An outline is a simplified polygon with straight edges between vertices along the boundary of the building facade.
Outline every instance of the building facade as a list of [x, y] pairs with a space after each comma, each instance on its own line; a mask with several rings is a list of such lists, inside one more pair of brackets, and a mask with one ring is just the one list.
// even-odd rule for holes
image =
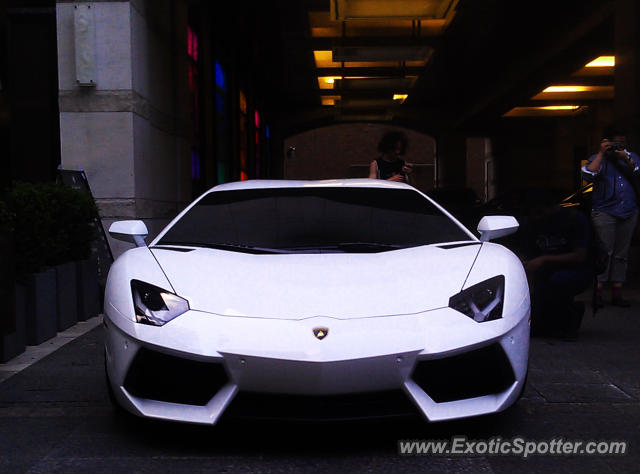
[[[0, 132], [6, 172], [1, 175], [3, 189], [13, 180], [54, 181], [58, 167], [85, 170], [106, 228], [117, 219], [144, 219], [152, 237], [196, 195], [221, 182], [256, 178], [309, 178], [363, 176], [380, 135], [386, 128], [402, 127], [410, 136], [412, 160], [422, 166], [425, 191], [434, 186], [471, 187], [485, 200], [512, 186], [549, 184], [572, 189], [579, 185], [578, 164], [596, 148], [603, 127], [614, 121], [627, 124], [634, 149], [640, 147], [638, 85], [640, 7], [634, 0], [588, 1], [590, 13], [567, 28], [559, 27], [553, 44], [523, 43], [514, 30], [505, 32], [489, 8], [494, 27], [471, 48], [504, 47], [506, 52], [531, 50], [525, 61], [514, 55], [495, 59], [484, 72], [479, 69], [485, 62], [476, 54], [464, 55], [477, 22], [464, 23], [465, 8], [473, 19], [479, 2], [460, 3], [459, 29], [453, 28], [425, 67], [400, 114], [377, 121], [366, 121], [366, 111], [338, 119], [342, 105], [323, 107], [314, 66], [314, 48], [328, 49], [341, 38], [312, 36], [334, 32], [313, 26], [313, 18], [328, 19], [330, 2], [163, 0], [72, 2], [64, 0], [8, 0], [0, 10]], [[589, 59], [601, 55], [615, 55], [615, 67], [603, 68], [601, 75], [579, 75], [579, 70]], [[595, 90], [540, 98], [541, 85], [573, 85], [577, 83]], [[576, 103], [576, 110], [527, 116], [511, 112], [547, 104], [563, 107]], [[442, 92], [452, 95], [440, 108], [433, 108]], [[126, 245], [111, 241], [116, 256]], [[571, 62], [560, 61], [565, 51], [571, 52]], [[326, 77], [343, 77], [327, 68]], [[352, 91], [356, 99], [371, 91]], [[506, 14], [526, 20], [510, 9]]]

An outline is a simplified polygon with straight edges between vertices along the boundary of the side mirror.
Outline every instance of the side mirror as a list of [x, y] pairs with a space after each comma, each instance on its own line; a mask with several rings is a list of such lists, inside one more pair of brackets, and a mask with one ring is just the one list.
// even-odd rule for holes
[[477, 229], [481, 236], [480, 240], [484, 242], [515, 233], [519, 227], [518, 221], [512, 216], [486, 216], [481, 219], [478, 225]]
[[109, 229], [109, 233], [113, 238], [127, 242], [133, 243], [139, 247], [147, 246], [144, 239], [148, 234], [147, 228], [143, 221], [139, 220], [127, 220], [125, 221], [117, 221], [112, 224]]

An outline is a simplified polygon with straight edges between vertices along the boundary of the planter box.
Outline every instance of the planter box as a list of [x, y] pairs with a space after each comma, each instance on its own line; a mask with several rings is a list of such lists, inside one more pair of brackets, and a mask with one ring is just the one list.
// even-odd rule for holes
[[100, 301], [97, 262], [93, 257], [88, 259], [76, 262], [77, 292], [77, 317], [79, 321], [84, 321], [96, 316], [100, 313]]
[[50, 269], [40, 273], [29, 275], [27, 286], [27, 310], [26, 315], [27, 345], [38, 345], [56, 336], [57, 330], [56, 273], [54, 269]]
[[15, 326], [13, 332], [2, 335], [2, 341], [0, 341], [0, 362], [4, 363], [25, 352], [26, 338], [26, 287], [17, 283], [13, 293], [14, 299], [14, 305], [11, 309], [14, 313]]
[[76, 324], [78, 320], [77, 313], [78, 306], [77, 301], [77, 291], [76, 268], [75, 262], [69, 262], [55, 267], [57, 290], [57, 331], [63, 331]]
[[17, 297], [15, 275], [15, 250], [11, 233], [5, 232], [0, 232], [0, 300], [3, 304], [0, 308], [0, 362], [6, 362], [23, 352], [25, 348], [25, 314], [24, 305], [25, 301], [24, 292], [21, 293], [22, 301], [16, 301]]

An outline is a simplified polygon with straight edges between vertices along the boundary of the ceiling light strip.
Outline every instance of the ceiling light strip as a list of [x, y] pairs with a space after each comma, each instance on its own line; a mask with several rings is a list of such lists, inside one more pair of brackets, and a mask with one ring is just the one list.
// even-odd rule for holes
[[584, 66], [588, 68], [595, 67], [615, 67], [615, 56], [599, 56]]

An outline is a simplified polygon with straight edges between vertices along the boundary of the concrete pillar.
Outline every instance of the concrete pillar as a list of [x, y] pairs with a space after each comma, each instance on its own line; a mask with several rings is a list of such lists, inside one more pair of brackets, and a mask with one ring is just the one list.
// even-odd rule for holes
[[466, 187], [473, 189], [479, 198], [485, 202], [494, 197], [495, 193], [495, 187], [494, 164], [492, 155], [491, 140], [486, 137], [471, 137], [466, 139]]
[[[61, 159], [63, 168], [85, 170], [106, 228], [116, 219], [144, 219], [150, 232], [149, 241], [191, 198], [190, 153], [190, 126], [187, 95], [187, 56], [186, 51], [187, 11], [186, 2], [167, 0], [133, 0], [129, 1], [104, 1], [80, 4], [58, 1], [56, 6], [57, 24]], [[74, 22], [74, 11], [77, 5], [87, 6], [91, 8], [95, 42], [81, 45], [93, 53], [93, 86], [82, 86], [77, 83], [76, 42], [78, 27]], [[116, 257], [129, 246], [124, 243], [111, 241], [112, 249]]]
[[438, 187], [464, 187], [466, 183], [466, 140], [464, 136], [452, 133], [449, 133], [438, 136], [437, 141], [437, 159]]
[[640, 50], [639, 46], [640, 36], [640, 6], [637, 0], [615, 0], [614, 35], [616, 64], [615, 69], [615, 84], [614, 117], [616, 123], [624, 127], [628, 132], [629, 140], [635, 150], [640, 149]]

